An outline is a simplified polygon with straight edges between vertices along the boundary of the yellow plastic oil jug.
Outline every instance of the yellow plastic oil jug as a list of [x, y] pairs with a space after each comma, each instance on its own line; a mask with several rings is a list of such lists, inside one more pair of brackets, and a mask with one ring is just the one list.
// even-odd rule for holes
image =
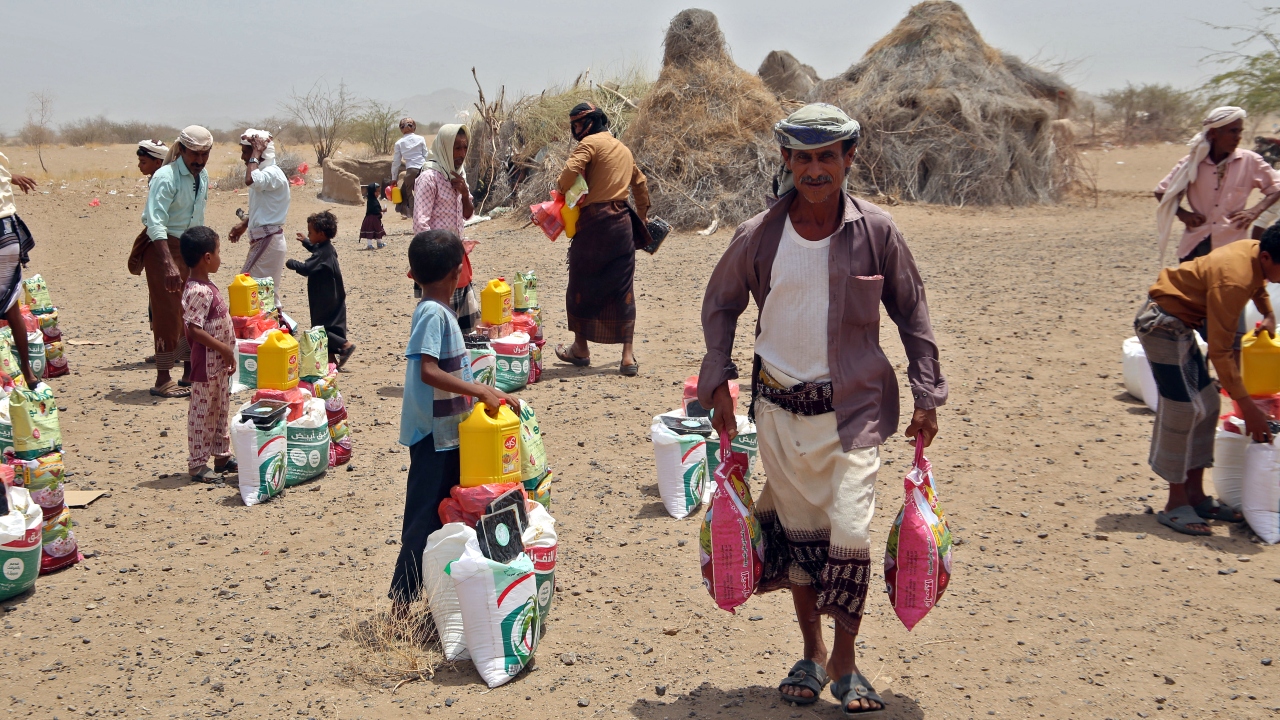
[[501, 325], [512, 321], [513, 307], [513, 291], [503, 276], [490, 281], [481, 292], [481, 319], [486, 325], [493, 326]]
[[576, 226], [580, 213], [580, 209], [576, 207], [570, 207], [566, 205], [561, 211], [561, 217], [564, 227], [565, 236], [571, 239], [576, 235]]
[[393, 204], [398, 205], [402, 203], [402, 194], [399, 185], [393, 185], [390, 192], [390, 200]]
[[521, 483], [520, 418], [502, 400], [495, 417], [490, 416], [485, 405], [477, 402], [470, 416], [459, 424], [460, 456], [460, 485], [466, 487], [497, 483]]
[[1253, 396], [1275, 395], [1280, 392], [1280, 344], [1269, 332], [1256, 330], [1245, 335], [1242, 341], [1242, 375], [1247, 392]]
[[279, 330], [271, 332], [259, 348], [257, 357], [258, 369], [258, 389], [291, 390], [299, 385], [299, 345], [296, 339]]
[[262, 311], [261, 299], [258, 292], [258, 282], [247, 274], [237, 274], [228, 288], [230, 311], [230, 315], [234, 317], [253, 317]]

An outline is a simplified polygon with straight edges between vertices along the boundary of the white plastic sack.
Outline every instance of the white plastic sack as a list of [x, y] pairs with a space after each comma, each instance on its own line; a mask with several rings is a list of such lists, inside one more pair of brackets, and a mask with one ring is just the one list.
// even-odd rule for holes
[[1223, 425], [1229, 423], [1240, 431], [1234, 432], [1220, 426], [1217, 430], [1214, 449], [1214, 464], [1211, 472], [1217, 498], [1220, 503], [1237, 510], [1242, 508], [1246, 458], [1246, 451], [1252, 441], [1250, 437], [1244, 434], [1244, 422], [1236, 418], [1228, 418]]
[[526, 504], [528, 523], [522, 534], [522, 543], [534, 566], [537, 585], [537, 602], [538, 610], [537, 637], [539, 641], [545, 634], [545, 629], [555, 591], [555, 570], [558, 546], [557, 534], [554, 527], [555, 521], [546, 508], [538, 502], [530, 501]]
[[453, 578], [461, 608], [467, 648], [479, 673], [491, 689], [505, 684], [518, 674], [531, 659], [536, 649], [538, 617], [536, 577], [533, 564], [528, 555], [522, 553], [509, 564], [497, 563], [483, 556], [477, 545], [468, 544], [460, 558], [449, 563], [445, 571]]
[[429, 536], [423, 556], [423, 586], [446, 659], [450, 661], [470, 659], [464, 634], [462, 613], [455, 585], [445, 570], [449, 563], [460, 558], [468, 544], [478, 547], [476, 531], [463, 523], [449, 523]]
[[283, 492], [285, 483], [286, 422], [282, 419], [269, 429], [258, 429], [251, 420], [239, 421], [238, 414], [231, 422], [230, 432], [232, 448], [239, 464], [238, 475], [239, 487], [242, 498], [247, 507], [262, 503]]
[[290, 487], [314, 478], [326, 472], [328, 467], [330, 437], [325, 400], [317, 398], [310, 398], [305, 401], [302, 417], [287, 423], [286, 434], [286, 451], [285, 484]]
[[[704, 500], [705, 489], [711, 484], [707, 482], [706, 438], [696, 434], [680, 435], [663, 424], [660, 416], [656, 416], [650, 429], [655, 458], [659, 492], [665, 508], [673, 518], [681, 519], [694, 512]], [[682, 411], [674, 411], [663, 415], [677, 417], [683, 417]]]
[[26, 488], [0, 486], [0, 492], [7, 492], [9, 514], [0, 515], [0, 601], [19, 595], [34, 586], [41, 564], [43, 513], [42, 508], [32, 500]]
[[1246, 450], [1246, 458], [1242, 512], [1249, 525], [1262, 540], [1270, 545], [1280, 542], [1280, 453], [1273, 441], [1269, 444], [1252, 442]]
[[[263, 336], [255, 339], [236, 339], [233, 346], [236, 362], [236, 372], [232, 377], [231, 390], [233, 394], [257, 389], [257, 358], [256, 351], [265, 341], [268, 335], [263, 333]], [[243, 352], [242, 348], [246, 350], [252, 348], [253, 352]]]
[[[1123, 380], [1127, 393], [1137, 399], [1143, 401], [1152, 412], [1156, 412], [1158, 400], [1158, 390], [1143, 348], [1138, 338], [1134, 336], [1124, 340], [1122, 347], [1123, 358], [1122, 362]], [[1194, 334], [1202, 354], [1207, 354], [1208, 345], [1198, 334]]]
[[[1252, 301], [1246, 304], [1244, 312], [1246, 317], [1246, 330], [1252, 330], [1256, 324], [1263, 318], [1257, 310]], [[1273, 308], [1280, 307], [1280, 284], [1274, 283], [1267, 283], [1267, 290], [1270, 297]], [[1280, 204], [1269, 209], [1268, 213], [1272, 213], [1280, 211]]]

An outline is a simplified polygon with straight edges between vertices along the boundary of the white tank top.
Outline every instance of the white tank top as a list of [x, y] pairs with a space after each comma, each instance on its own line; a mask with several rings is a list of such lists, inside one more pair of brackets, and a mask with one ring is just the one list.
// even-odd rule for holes
[[797, 233], [788, 216], [772, 267], [769, 294], [760, 317], [761, 332], [756, 341], [755, 352], [769, 365], [794, 379], [805, 382], [829, 381], [828, 344], [829, 277], [828, 273], [830, 236], [818, 241], [806, 240]]

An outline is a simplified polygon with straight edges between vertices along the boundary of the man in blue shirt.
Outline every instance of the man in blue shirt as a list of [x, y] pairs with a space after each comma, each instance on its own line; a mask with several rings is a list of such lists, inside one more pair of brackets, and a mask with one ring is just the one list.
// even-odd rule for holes
[[[205, 169], [214, 142], [210, 132], [201, 126], [193, 125], [184, 129], [170, 150], [165, 165], [155, 172], [150, 183], [148, 197], [142, 218], [151, 242], [144, 254], [143, 261], [152, 311], [152, 327], [155, 344], [157, 378], [151, 394], [158, 397], [171, 398], [187, 397], [190, 392], [190, 367], [182, 317], [181, 291], [189, 272], [181, 257], [179, 238], [188, 228], [203, 225], [208, 189], [208, 175]], [[176, 361], [184, 362], [182, 381], [174, 382], [170, 372]]]

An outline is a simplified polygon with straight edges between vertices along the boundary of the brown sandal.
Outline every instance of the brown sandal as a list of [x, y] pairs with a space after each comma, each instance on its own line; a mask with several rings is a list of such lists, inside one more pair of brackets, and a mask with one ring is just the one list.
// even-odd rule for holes
[[562, 361], [578, 367], [586, 367], [590, 365], [590, 357], [579, 357], [572, 354], [571, 347], [566, 348], [564, 345], [556, 345], [554, 351], [557, 358]]
[[149, 393], [153, 396], [172, 399], [189, 397], [191, 392], [189, 388], [180, 387], [178, 382], [172, 379], [164, 385], [159, 387], [152, 387]]

